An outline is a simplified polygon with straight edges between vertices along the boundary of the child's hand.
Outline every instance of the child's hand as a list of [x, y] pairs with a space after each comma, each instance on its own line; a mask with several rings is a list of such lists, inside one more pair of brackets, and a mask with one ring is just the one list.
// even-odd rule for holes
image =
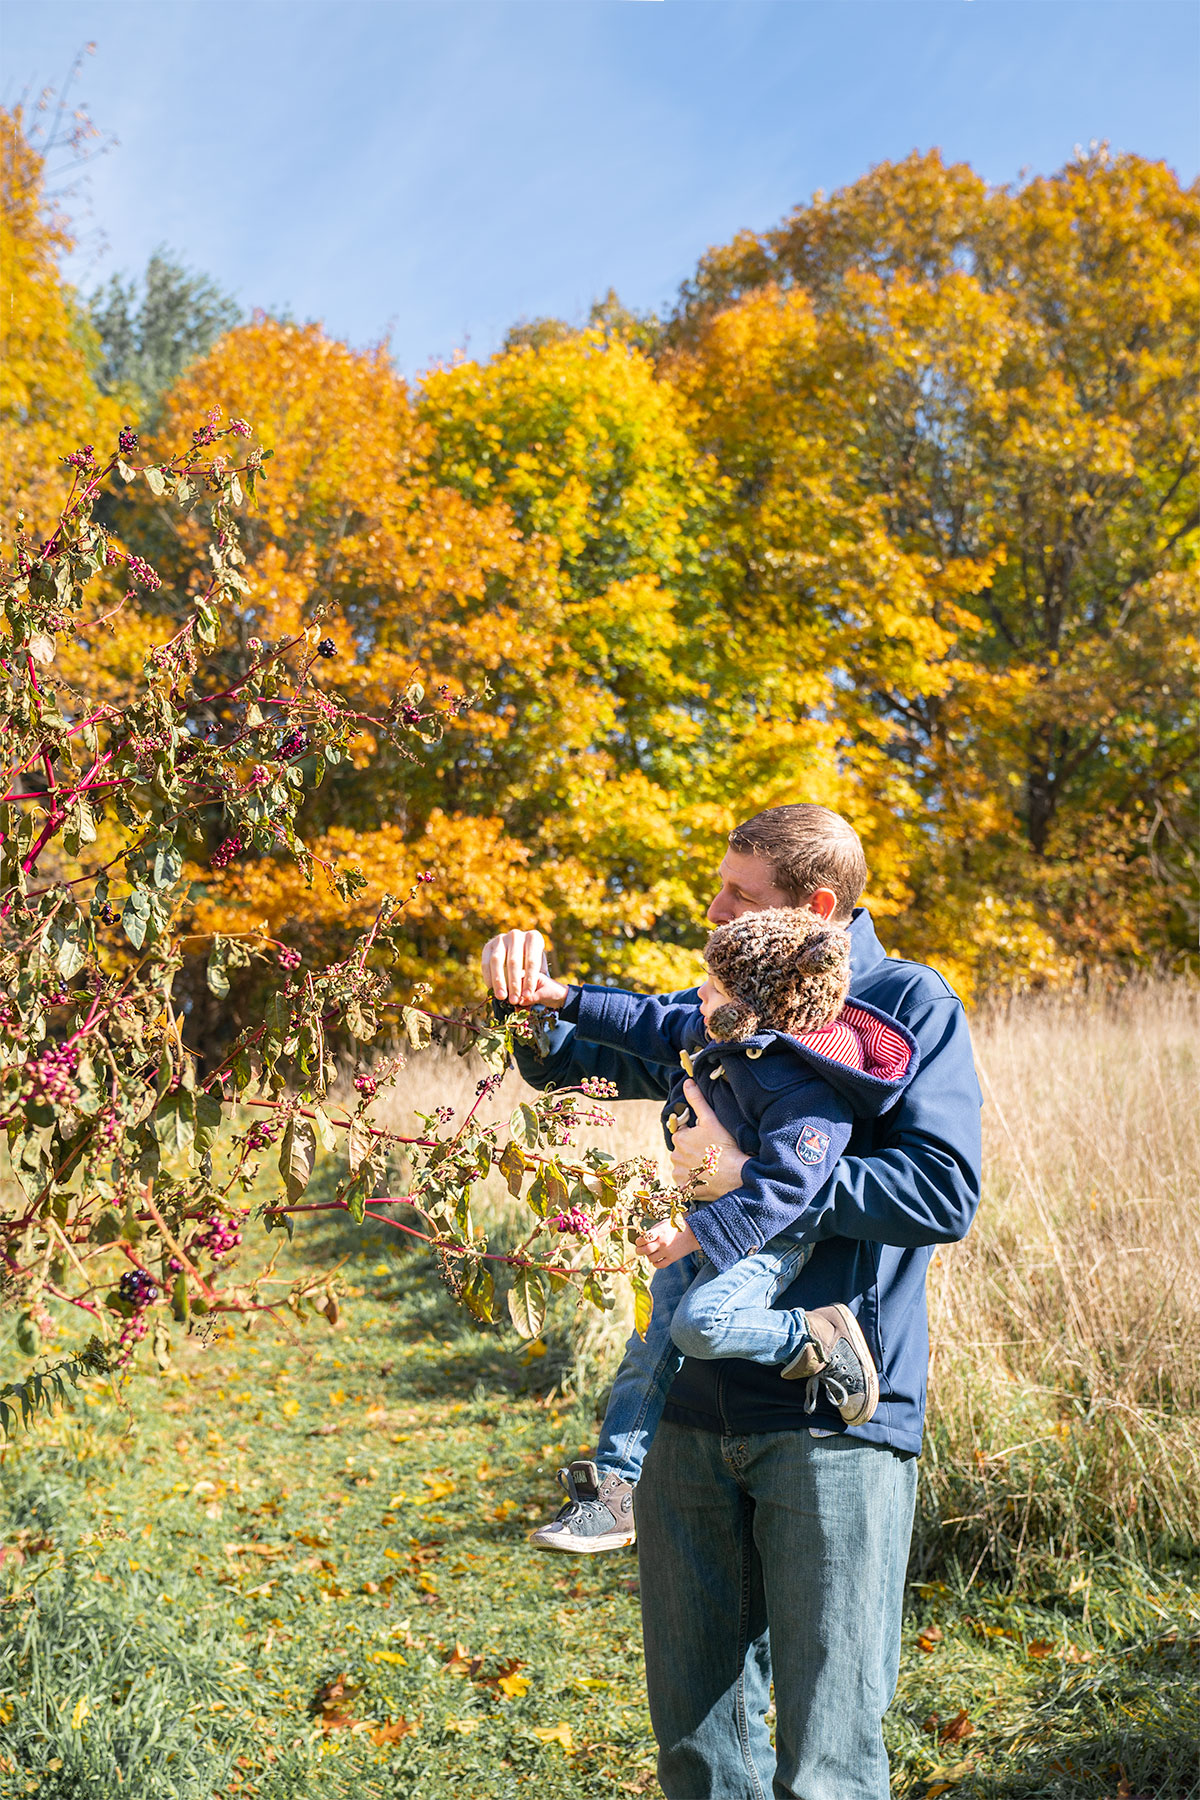
[[700, 1246], [689, 1226], [677, 1227], [666, 1220], [652, 1227], [636, 1240], [634, 1247], [637, 1253], [645, 1257], [657, 1268], [663, 1268], [680, 1260], [685, 1256], [699, 1251]]

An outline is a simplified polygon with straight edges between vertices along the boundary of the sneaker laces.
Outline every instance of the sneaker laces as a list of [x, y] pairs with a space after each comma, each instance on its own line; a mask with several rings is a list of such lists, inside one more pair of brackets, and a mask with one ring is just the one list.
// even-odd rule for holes
[[808, 1378], [805, 1387], [804, 1412], [811, 1415], [815, 1409], [823, 1385], [829, 1398], [835, 1408], [839, 1408], [849, 1400], [849, 1390], [844, 1383], [835, 1376], [821, 1372]]

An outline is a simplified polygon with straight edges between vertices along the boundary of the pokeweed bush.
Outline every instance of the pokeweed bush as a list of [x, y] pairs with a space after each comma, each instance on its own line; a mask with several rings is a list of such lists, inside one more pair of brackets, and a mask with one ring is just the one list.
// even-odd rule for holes
[[[466, 1117], [456, 1124], [447, 1107], [421, 1117], [422, 1135], [403, 1138], [372, 1123], [369, 1107], [404, 1063], [393, 1055], [356, 1079], [353, 1104], [331, 1100], [338, 1037], [369, 1041], [382, 1029], [405, 898], [387, 894], [344, 958], [316, 969], [264, 933], [234, 936], [190, 930], [190, 899], [197, 879], [239, 857], [292, 857], [310, 882], [320, 876], [345, 905], [365, 884], [360, 872], [316, 858], [301, 836], [303, 799], [367, 728], [411, 757], [476, 697], [427, 699], [414, 679], [378, 718], [353, 711], [324, 679], [333, 647], [317, 618], [299, 635], [230, 650], [227, 626], [249, 592], [237, 521], [266, 472], [249, 423], [212, 411], [187, 448], [163, 462], [138, 464], [138, 437], [127, 427], [107, 460], [86, 446], [63, 459], [72, 481], [53, 533], [37, 547], [19, 532], [0, 589], [0, 704], [5, 772], [0, 808], [0, 1102], [10, 1168], [0, 1188], [0, 1305], [17, 1315], [17, 1347], [36, 1362], [27, 1378], [0, 1388], [0, 1424], [6, 1432], [88, 1374], [129, 1370], [144, 1338], [164, 1366], [177, 1330], [219, 1313], [338, 1317], [336, 1276], [314, 1267], [293, 1280], [276, 1274], [268, 1238], [301, 1210], [342, 1209], [360, 1224], [368, 1215], [424, 1241], [446, 1284], [480, 1322], [497, 1319], [500, 1275], [512, 1325], [526, 1338], [540, 1332], [551, 1290], [571, 1285], [583, 1303], [610, 1308], [616, 1276], [633, 1279], [639, 1328], [649, 1319], [650, 1296], [630, 1248], [643, 1221], [678, 1207], [684, 1192], [657, 1189], [652, 1164], [574, 1147], [577, 1127], [607, 1122], [604, 1083], [538, 1096], [500, 1123], [480, 1113], [508, 1066], [513, 1030], [537, 1031], [536, 1022], [438, 1021], [419, 986], [396, 1022], [416, 1048], [442, 1023], [461, 1027], [489, 1070]], [[144, 649], [140, 674], [114, 700], [90, 694], [54, 675], [59, 639], [88, 644], [100, 626], [162, 588], [156, 569], [117, 538], [111, 489], [143, 480], [162, 507], [209, 514], [208, 558], [173, 596], [172, 634]], [[255, 960], [273, 972], [262, 1017], [207, 1063], [189, 1048], [187, 1008], [175, 1002], [176, 977], [189, 957], [204, 956], [208, 991], [227, 995], [230, 970]], [[472, 1192], [497, 1168], [530, 1227], [510, 1254], [493, 1253], [471, 1217]], [[87, 1341], [49, 1366], [38, 1347], [66, 1317], [81, 1316]], [[333, 1200], [304, 1201], [318, 1156], [340, 1159]], [[411, 1177], [404, 1195], [380, 1193], [394, 1149], [402, 1145]], [[278, 1156], [279, 1189], [262, 1202], [262, 1157]], [[416, 1224], [373, 1210], [402, 1199]]]

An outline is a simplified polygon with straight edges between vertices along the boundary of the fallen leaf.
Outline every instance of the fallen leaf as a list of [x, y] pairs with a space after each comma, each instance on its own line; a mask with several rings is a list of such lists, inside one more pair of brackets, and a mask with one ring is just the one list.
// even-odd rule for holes
[[72, 1730], [80, 1730], [91, 1712], [90, 1702], [86, 1696], [81, 1696], [73, 1709], [70, 1722]]
[[926, 1653], [931, 1653], [943, 1636], [941, 1629], [936, 1625], [931, 1625], [922, 1629], [918, 1634], [916, 1641], [917, 1648]]
[[283, 1402], [280, 1409], [282, 1416], [286, 1418], [293, 1418], [300, 1412], [300, 1402], [294, 1398], [289, 1398]]
[[346, 1673], [341, 1673], [317, 1688], [309, 1705], [309, 1713], [320, 1720], [322, 1728], [328, 1731], [348, 1728], [356, 1722], [350, 1711], [355, 1697], [360, 1691], [361, 1685]]
[[447, 1718], [444, 1722], [444, 1730], [466, 1736], [474, 1733], [477, 1728], [478, 1722], [474, 1720]]
[[570, 1725], [564, 1720], [553, 1726], [533, 1727], [533, 1735], [544, 1744], [557, 1743], [568, 1753], [573, 1752], [575, 1746]]
[[938, 1739], [941, 1744], [954, 1744], [974, 1734], [975, 1728], [965, 1709], [961, 1709], [954, 1717], [938, 1730]]
[[401, 1716], [382, 1725], [370, 1732], [370, 1739], [377, 1747], [398, 1741], [418, 1731], [421, 1724], [420, 1718], [410, 1721]]
[[400, 1652], [386, 1651], [375, 1651], [367, 1654], [366, 1661], [402, 1665], [407, 1666], [407, 1660]]
[[1055, 1647], [1052, 1641], [1044, 1639], [1035, 1639], [1028, 1643], [1025, 1648], [1026, 1655], [1031, 1658], [1040, 1658], [1051, 1654]]
[[513, 1698], [522, 1696], [528, 1692], [531, 1684], [529, 1677], [516, 1673], [498, 1677], [496, 1683], [497, 1687], [506, 1697]]

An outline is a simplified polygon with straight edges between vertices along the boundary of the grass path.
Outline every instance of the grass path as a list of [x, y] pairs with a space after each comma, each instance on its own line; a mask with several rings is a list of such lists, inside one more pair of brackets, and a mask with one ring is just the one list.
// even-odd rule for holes
[[[8, 1602], [0, 1617], [0, 1795], [39, 1793], [46, 1800], [198, 1800], [202, 1796], [405, 1796], [407, 1800], [579, 1800], [658, 1792], [642, 1680], [635, 1557], [540, 1557], [525, 1549], [524, 1532], [553, 1505], [552, 1470], [590, 1442], [592, 1410], [539, 1392], [539, 1363], [522, 1365], [505, 1340], [473, 1331], [439, 1291], [423, 1263], [319, 1226], [324, 1253], [343, 1243], [354, 1288], [336, 1332], [309, 1325], [293, 1344], [272, 1326], [183, 1348], [174, 1371], [142, 1383], [134, 1435], [122, 1410], [101, 1391], [2, 1456]], [[900, 1693], [889, 1724], [896, 1792], [915, 1796], [1184, 1796], [1194, 1792], [1196, 1606], [1183, 1572], [1073, 1568], [1057, 1592], [1023, 1597], [935, 1583], [913, 1592]]]

